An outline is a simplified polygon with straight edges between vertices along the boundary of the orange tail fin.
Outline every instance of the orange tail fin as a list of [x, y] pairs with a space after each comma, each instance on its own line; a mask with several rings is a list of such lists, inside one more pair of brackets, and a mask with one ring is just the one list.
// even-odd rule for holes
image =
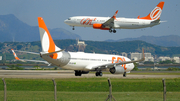
[[[49, 53], [54, 52], [60, 50], [60, 48], [56, 46], [48, 30], [44, 21], [42, 17], [38, 17], [39, 28], [41, 41], [42, 51], [45, 52]], [[57, 59], [58, 55], [59, 54], [55, 53], [52, 55], [49, 56], [53, 58], [53, 59]]]
[[140, 16], [138, 16], [138, 19], [144, 19], [149, 20], [156, 20], [160, 19], [160, 18], [164, 4], [164, 1], [161, 1], [148, 15], [146, 17], [142, 17], [140, 18]]

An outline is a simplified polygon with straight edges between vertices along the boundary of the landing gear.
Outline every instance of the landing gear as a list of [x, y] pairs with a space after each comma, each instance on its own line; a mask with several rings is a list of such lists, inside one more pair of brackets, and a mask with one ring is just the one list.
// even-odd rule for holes
[[110, 34], [112, 31], [112, 29], [109, 29]]
[[75, 30], [74, 25], [72, 29], [73, 30]]
[[95, 75], [98, 76], [102, 76], [103, 74], [100, 70], [98, 73], [97, 71]]
[[123, 77], [126, 77], [126, 72], [124, 72]]
[[80, 71], [75, 71], [75, 76], [81, 76], [82, 74], [82, 72]]
[[114, 28], [113, 31], [111, 27], [109, 30], [110, 34], [111, 32], [116, 33], [116, 30]]
[[116, 30], [114, 28], [113, 33], [116, 33]]

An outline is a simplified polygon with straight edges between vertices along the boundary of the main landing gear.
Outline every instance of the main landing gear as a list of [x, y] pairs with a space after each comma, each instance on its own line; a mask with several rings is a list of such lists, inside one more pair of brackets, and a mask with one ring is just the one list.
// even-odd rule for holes
[[116, 30], [114, 28], [113, 31], [111, 27], [109, 30], [110, 34], [111, 32], [116, 33]]
[[100, 70], [98, 73], [97, 71], [95, 75], [98, 76], [102, 76], [103, 74]]
[[81, 76], [82, 74], [82, 72], [80, 71], [75, 71], [75, 76]]
[[89, 72], [90, 71], [85, 71], [75, 70], [75, 76], [81, 76], [83, 74], [88, 74]]

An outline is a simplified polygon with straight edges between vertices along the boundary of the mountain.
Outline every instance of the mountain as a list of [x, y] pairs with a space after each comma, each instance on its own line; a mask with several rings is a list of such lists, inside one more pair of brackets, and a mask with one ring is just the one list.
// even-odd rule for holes
[[[0, 42], [12, 42], [13, 40], [17, 42], [27, 42], [38, 41], [40, 40], [39, 31], [39, 27], [37, 26], [31, 26], [21, 21], [16, 17], [12, 14], [7, 14], [9, 15], [0, 15]], [[76, 38], [80, 39], [82, 38], [78, 35], [70, 32], [64, 29], [60, 28], [57, 28], [53, 29], [49, 29], [50, 33], [52, 34], [52, 38], [55, 39], [76, 39]]]
[[136, 38], [130, 38], [115, 40], [107, 40], [105, 41], [112, 42], [116, 42], [127, 41], [131, 41], [138, 40], [145, 41], [145, 42], [161, 46], [168, 47], [179, 47], [180, 45], [180, 36], [176, 35], [169, 35], [167, 36], [162, 36], [158, 37], [150, 36], [143, 36]]

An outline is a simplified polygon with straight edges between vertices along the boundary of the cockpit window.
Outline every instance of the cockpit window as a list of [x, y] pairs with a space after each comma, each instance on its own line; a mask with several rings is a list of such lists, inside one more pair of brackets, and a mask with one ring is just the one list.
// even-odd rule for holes
[[68, 18], [68, 20], [71, 20], [71, 18]]

